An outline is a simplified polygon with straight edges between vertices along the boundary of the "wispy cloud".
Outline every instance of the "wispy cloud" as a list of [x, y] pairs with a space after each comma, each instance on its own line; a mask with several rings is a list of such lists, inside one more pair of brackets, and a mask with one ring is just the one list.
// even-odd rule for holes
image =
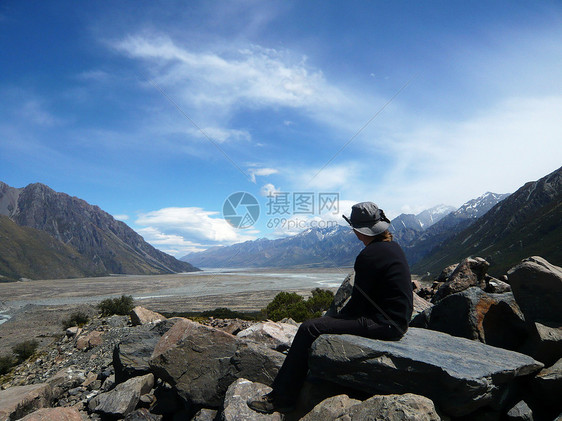
[[279, 172], [277, 169], [271, 168], [250, 168], [248, 171], [249, 175], [250, 173], [250, 178], [253, 183], [256, 183], [256, 176], [268, 176], [273, 174], [277, 174]]

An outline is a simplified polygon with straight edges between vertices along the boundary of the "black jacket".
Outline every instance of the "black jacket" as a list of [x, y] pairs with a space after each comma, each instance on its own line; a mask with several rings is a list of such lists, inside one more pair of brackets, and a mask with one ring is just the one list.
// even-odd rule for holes
[[351, 298], [340, 314], [344, 317], [363, 318], [379, 324], [392, 326], [392, 330], [397, 330], [403, 334], [407, 329], [413, 310], [413, 296], [411, 278], [408, 265], [404, 253], [398, 244], [393, 242], [376, 241], [371, 243], [364, 248], [357, 257], [354, 265], [355, 279]]

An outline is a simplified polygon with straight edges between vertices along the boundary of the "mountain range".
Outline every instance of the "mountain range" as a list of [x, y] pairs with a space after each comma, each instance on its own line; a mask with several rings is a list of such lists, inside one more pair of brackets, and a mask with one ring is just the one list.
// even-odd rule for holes
[[[352, 266], [356, 256], [363, 247], [348, 226], [337, 225], [332, 227], [308, 229], [294, 236], [275, 240], [260, 239], [228, 246], [214, 247], [202, 252], [190, 253], [182, 258], [200, 267], [228, 268], [233, 267], [323, 267]], [[458, 209], [450, 206], [440, 205], [416, 214], [402, 214], [392, 220], [390, 228], [395, 240], [403, 247], [411, 265], [429, 252], [428, 244], [435, 247], [456, 232], [467, 226], [507, 196], [490, 193], [486, 194], [465, 204]], [[429, 233], [428, 240], [417, 243], [418, 239]]]
[[145, 241], [142, 237], [123, 222], [115, 220], [111, 215], [81, 199], [57, 192], [40, 183], [31, 184], [23, 188], [13, 188], [0, 181], [0, 276], [5, 280], [16, 280], [21, 278], [44, 279], [91, 276], [100, 276], [112, 274], [155, 274], [193, 271], [198, 269], [187, 262], [181, 261], [156, 249]]

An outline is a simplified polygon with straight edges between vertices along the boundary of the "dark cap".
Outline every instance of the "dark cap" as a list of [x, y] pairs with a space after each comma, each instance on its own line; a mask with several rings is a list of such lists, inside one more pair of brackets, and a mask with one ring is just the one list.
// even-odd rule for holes
[[361, 202], [352, 206], [352, 210], [350, 218], [347, 218], [344, 214], [343, 218], [351, 225], [353, 229], [367, 236], [375, 236], [387, 230], [390, 225], [390, 222], [381, 209], [373, 202]]

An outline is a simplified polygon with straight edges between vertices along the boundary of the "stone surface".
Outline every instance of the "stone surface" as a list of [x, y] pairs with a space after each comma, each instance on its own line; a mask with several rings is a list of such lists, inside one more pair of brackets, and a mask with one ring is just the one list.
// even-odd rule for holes
[[533, 421], [533, 414], [526, 402], [522, 400], [520, 401], [512, 408], [507, 412], [507, 419], [511, 421]]
[[149, 323], [156, 323], [161, 321], [166, 320], [166, 317], [160, 314], [140, 306], [137, 306], [131, 311], [130, 316], [133, 326], [141, 325]]
[[461, 292], [449, 295], [438, 302], [432, 307], [417, 315], [412, 321], [410, 326], [425, 328], [442, 332], [452, 335], [477, 340], [490, 345], [512, 350], [519, 350], [529, 334], [525, 322], [524, 317], [511, 293], [497, 294], [489, 294], [476, 287], [471, 287]]
[[44, 383], [12, 387], [5, 390], [0, 390], [0, 421], [5, 421], [18, 419], [36, 410], [50, 405], [52, 391], [50, 386]]
[[144, 408], [140, 408], [128, 414], [124, 419], [124, 421], [160, 421], [164, 418], [162, 415], [152, 414], [148, 409]]
[[345, 305], [351, 296], [352, 290], [353, 289], [355, 273], [351, 272], [352, 273], [348, 274], [336, 292], [333, 301], [330, 306], [326, 313], [327, 316], [334, 316], [338, 314]]
[[178, 392], [184, 399], [206, 407], [219, 407], [230, 384], [238, 378], [245, 378], [267, 384], [272, 382], [284, 359], [284, 355], [268, 348], [236, 337], [220, 330], [201, 325], [186, 319], [179, 319], [170, 330], [166, 332], [155, 347], [150, 364], [151, 368], [156, 375], [177, 388]]
[[203, 408], [202, 407], [195, 415], [191, 421], [215, 421], [217, 417], [218, 413], [218, 411], [213, 409]]
[[74, 408], [59, 407], [57, 408], [43, 408], [36, 411], [28, 415], [21, 419], [21, 421], [83, 421], [81, 414]]
[[440, 286], [432, 300], [433, 303], [437, 302], [449, 295], [460, 292], [472, 286], [477, 286], [484, 290], [486, 286], [485, 281], [485, 277], [489, 264], [486, 260], [477, 257], [475, 258], [467, 258], [460, 262], [448, 278], [444, 284]]
[[93, 331], [79, 336], [76, 341], [76, 348], [80, 350], [86, 350], [102, 344], [103, 340], [103, 332], [99, 331]]
[[78, 367], [74, 366], [70, 366], [61, 370], [54, 375], [45, 382], [50, 385], [52, 389], [52, 394], [54, 398], [58, 397], [66, 390], [76, 387], [84, 382], [85, 378], [84, 372]]
[[542, 369], [532, 381], [532, 387], [535, 394], [541, 402], [543, 406], [548, 407], [549, 412], [556, 413], [554, 414], [562, 413], [562, 401], [560, 398], [562, 395], [562, 357], [553, 366]]
[[527, 321], [534, 321], [552, 327], [562, 327], [562, 312], [560, 308], [562, 301], [562, 269], [551, 264], [541, 257], [534, 256], [526, 259], [508, 271], [508, 281], [511, 286], [514, 295]]
[[149, 362], [155, 347], [161, 338], [174, 324], [178, 319], [174, 318], [159, 323], [154, 326], [147, 325], [134, 328], [129, 331], [115, 348], [113, 354], [113, 364], [115, 369], [116, 381], [120, 383], [130, 378], [146, 374], [150, 372]]
[[492, 293], [504, 293], [511, 292], [511, 286], [506, 282], [486, 275], [485, 281], [486, 283], [485, 292]]
[[256, 324], [238, 333], [236, 336], [266, 345], [275, 350], [280, 351], [287, 350], [290, 346], [298, 329], [295, 325], [289, 324], [278, 323], [271, 321]]
[[426, 397], [409, 393], [401, 395], [396, 395], [374, 396], [359, 404], [350, 407], [345, 414], [336, 419], [343, 421], [362, 420], [374, 419], [372, 420], [398, 421], [439, 421], [441, 419], [437, 413], [433, 402]]
[[419, 296], [419, 295], [414, 292], [413, 295], [413, 307], [412, 318], [413, 318], [418, 314], [432, 307], [433, 305], [432, 303]]
[[537, 322], [531, 324], [530, 335], [526, 344], [523, 346], [522, 351], [523, 352], [542, 362], [547, 366], [554, 364], [562, 355], [562, 327], [556, 328], [543, 325]]
[[334, 420], [346, 413], [346, 411], [352, 406], [362, 402], [359, 400], [350, 398], [346, 395], [336, 395], [338, 396], [331, 397], [324, 400], [318, 404], [307, 414], [301, 418], [301, 421], [319, 421]]
[[338, 383], [364, 392], [390, 394], [416, 393], [432, 399], [436, 405], [452, 416], [462, 416], [488, 405], [497, 405], [501, 395], [509, 394], [512, 381], [517, 377], [537, 372], [544, 365], [525, 355], [427, 329], [410, 328], [400, 341], [381, 341], [349, 335], [321, 335], [313, 344], [309, 362], [311, 371], [314, 376]]
[[266, 414], [262, 414], [254, 411], [248, 407], [247, 402], [250, 399], [255, 399], [271, 391], [271, 388], [265, 385], [253, 382], [243, 378], [239, 378], [229, 386], [225, 396], [221, 420], [226, 421], [280, 421], [283, 419], [280, 413]]
[[152, 388], [154, 384], [154, 374], [148, 374], [143, 376], [132, 378], [123, 383], [119, 384], [111, 391], [98, 395], [91, 400], [89, 404], [89, 409], [93, 412], [112, 417], [122, 417], [132, 412], [136, 407], [142, 394], [148, 393]]

